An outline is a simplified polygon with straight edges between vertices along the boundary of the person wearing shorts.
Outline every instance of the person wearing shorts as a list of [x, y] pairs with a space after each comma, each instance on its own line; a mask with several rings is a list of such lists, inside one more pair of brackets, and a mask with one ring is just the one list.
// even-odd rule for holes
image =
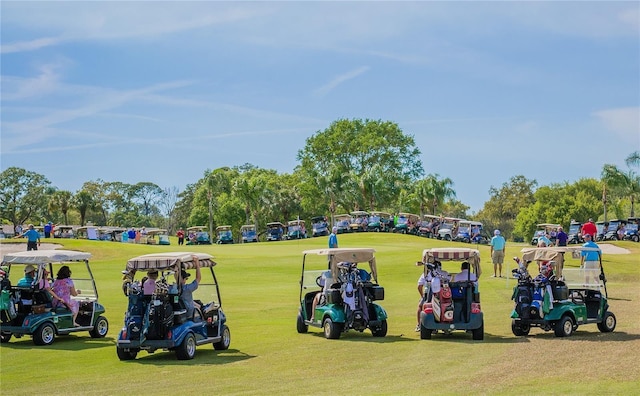
[[497, 276], [502, 277], [502, 266], [504, 261], [506, 241], [498, 229], [494, 230], [494, 235], [490, 241], [492, 262], [494, 266], [494, 275], [491, 277], [495, 277]]

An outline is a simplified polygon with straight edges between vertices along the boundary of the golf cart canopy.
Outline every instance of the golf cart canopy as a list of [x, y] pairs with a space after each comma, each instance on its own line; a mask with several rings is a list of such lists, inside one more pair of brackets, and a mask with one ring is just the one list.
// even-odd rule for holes
[[[422, 262], [416, 263], [419, 265], [424, 265], [428, 263], [432, 263], [435, 261], [468, 261], [472, 267], [472, 271], [479, 278], [481, 274], [480, 259], [480, 253], [477, 249], [461, 248], [434, 248], [432, 249], [424, 249], [422, 256]], [[425, 265], [425, 272], [427, 271], [427, 267]]]
[[599, 253], [601, 258], [601, 250], [598, 248], [577, 246], [573, 247], [566, 246], [560, 247], [555, 247], [528, 248], [524, 248], [521, 250], [522, 254], [522, 259], [527, 262], [532, 261], [551, 261], [555, 262], [555, 268], [554, 268], [557, 277], [561, 277], [565, 259], [564, 253], [570, 252], [574, 257], [580, 257], [582, 252], [594, 251]]
[[327, 248], [323, 249], [316, 249], [303, 251], [303, 255], [316, 255], [327, 256], [329, 259], [329, 265], [334, 279], [337, 279], [339, 271], [338, 264], [341, 262], [359, 263], [368, 262], [371, 272], [372, 277], [377, 283], [377, 272], [375, 256], [375, 249], [371, 248]]
[[83, 261], [87, 260], [91, 257], [91, 253], [77, 251], [65, 250], [38, 250], [34, 251], [27, 251], [12, 253], [5, 255], [3, 259], [3, 263], [12, 264], [33, 264], [37, 265], [58, 262]]
[[127, 263], [126, 268], [129, 271], [158, 269], [156, 270], [176, 270], [180, 269], [180, 263], [186, 269], [190, 269], [195, 268], [192, 256], [195, 255], [199, 258], [200, 267], [212, 267], [216, 265], [211, 255], [205, 253], [183, 252], [169, 252], [165, 253], [156, 253], [144, 255], [130, 259]]

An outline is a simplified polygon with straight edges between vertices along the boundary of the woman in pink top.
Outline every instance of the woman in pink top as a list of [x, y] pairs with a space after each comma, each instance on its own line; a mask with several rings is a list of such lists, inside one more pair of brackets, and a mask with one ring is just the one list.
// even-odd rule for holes
[[[77, 296], [81, 291], [76, 289], [73, 282], [70, 277], [71, 275], [71, 269], [66, 265], [61, 267], [57, 274], [57, 279], [54, 281], [52, 289], [55, 294], [62, 300], [73, 313], [73, 318], [74, 326], [80, 326], [76, 321], [79, 309], [79, 302], [71, 298], [73, 296]], [[59, 301], [54, 301], [54, 307], [62, 305]]]

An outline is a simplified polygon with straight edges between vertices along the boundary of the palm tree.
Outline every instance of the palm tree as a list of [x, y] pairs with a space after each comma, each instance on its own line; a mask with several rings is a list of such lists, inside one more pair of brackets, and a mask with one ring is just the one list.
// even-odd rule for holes
[[73, 204], [78, 210], [80, 214], [80, 226], [84, 225], [85, 218], [87, 210], [93, 207], [94, 203], [92, 195], [86, 191], [82, 190], [75, 194], [73, 200]]
[[427, 205], [431, 206], [431, 213], [435, 215], [438, 207], [442, 205], [445, 201], [447, 199], [455, 198], [456, 194], [452, 187], [454, 183], [450, 178], [439, 179], [439, 174], [429, 174], [426, 178], [418, 182], [415, 189], [415, 193], [420, 203], [421, 215], [422, 215]]
[[70, 191], [60, 190], [56, 190], [50, 197], [48, 204], [49, 210], [53, 212], [58, 210], [63, 213], [64, 219], [64, 223], [68, 225], [68, 212], [72, 204], [72, 194]]
[[[629, 168], [627, 172], [621, 170], [614, 165], [609, 164], [605, 164], [602, 171], [601, 176], [606, 190], [607, 186], [614, 196], [623, 197], [629, 197], [631, 206], [630, 217], [635, 217], [635, 201], [640, 195], [640, 175], [634, 171], [631, 167], [640, 163], [640, 152], [634, 152], [626, 158], [626, 163]], [[606, 192], [603, 192], [603, 201], [606, 202]], [[606, 205], [605, 207], [605, 222], [606, 220]]]

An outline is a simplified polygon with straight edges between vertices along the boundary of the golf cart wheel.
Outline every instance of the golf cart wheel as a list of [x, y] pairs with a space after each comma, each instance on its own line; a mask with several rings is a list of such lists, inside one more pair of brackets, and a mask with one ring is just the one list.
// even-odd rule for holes
[[91, 337], [94, 338], [101, 338], [105, 337], [108, 332], [109, 325], [107, 320], [104, 316], [99, 316], [95, 323], [94, 328], [89, 332]]
[[571, 336], [574, 330], [574, 323], [573, 319], [569, 316], [565, 314], [557, 323], [556, 321], [554, 332], [557, 337], [567, 337]]
[[54, 342], [55, 338], [55, 329], [52, 323], [46, 322], [38, 327], [33, 335], [33, 340], [34, 344], [39, 345], [50, 345]]
[[475, 340], [483, 340], [484, 338], [484, 323], [482, 323], [481, 327], [472, 330], [472, 339]]
[[332, 321], [331, 318], [327, 317], [324, 321], [323, 326], [324, 334], [327, 340], [328, 339], [339, 339], [341, 331], [341, 327]]
[[447, 235], [444, 236], [444, 240], [447, 241], [451, 241], [451, 236], [447, 234]]
[[297, 332], [302, 334], [303, 333], [307, 333], [308, 331], [308, 325], [306, 324], [302, 315], [302, 312], [299, 312], [297, 316], [297, 322], [296, 324]]
[[373, 329], [371, 329], [372, 335], [374, 337], [385, 337], [387, 333], [388, 328], [387, 321], [382, 319], [380, 327]]
[[430, 329], [428, 329], [421, 324], [420, 327], [420, 338], [424, 340], [433, 338], [432, 337], [432, 330]]
[[138, 351], [133, 349], [127, 350], [124, 348], [117, 347], [117, 355], [120, 361], [134, 360], [136, 358]]
[[512, 321], [512, 331], [515, 336], [526, 336], [529, 334], [530, 330], [530, 325], [528, 324], [522, 323], [518, 324], [514, 321]]
[[213, 344], [215, 350], [226, 350], [229, 348], [230, 344], [230, 332], [229, 328], [225, 325], [223, 325], [222, 328], [221, 335], [222, 339], [218, 342]]
[[632, 238], [633, 241], [635, 242], [639, 242], [640, 240], [640, 236], [638, 235], [634, 235]]
[[615, 329], [617, 321], [615, 316], [612, 312], [608, 311], [607, 311], [604, 316], [603, 321], [597, 324], [598, 328], [601, 332], [611, 332]]
[[0, 343], [8, 343], [10, 340], [12, 336], [12, 333], [10, 332], [4, 332], [0, 333]]
[[183, 341], [176, 349], [176, 356], [178, 360], [189, 360], [194, 358], [196, 350], [196, 342], [195, 337], [192, 333], [188, 333], [185, 337]]

